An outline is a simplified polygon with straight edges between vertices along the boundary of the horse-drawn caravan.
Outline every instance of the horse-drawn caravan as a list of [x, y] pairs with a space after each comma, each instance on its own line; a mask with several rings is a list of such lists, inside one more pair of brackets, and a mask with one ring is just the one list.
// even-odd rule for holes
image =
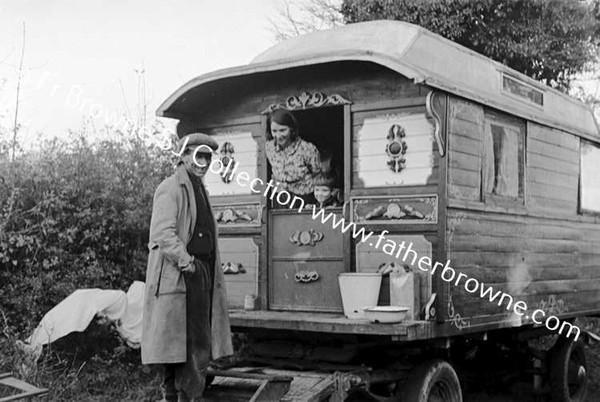
[[[194, 79], [181, 87], [159, 107], [158, 115], [179, 119], [178, 135], [201, 131], [217, 137], [223, 162], [236, 161], [237, 171], [229, 175], [208, 175], [205, 179], [219, 225], [221, 257], [226, 275], [233, 331], [244, 333], [239, 359], [294, 371], [292, 385], [283, 400], [342, 400], [354, 393], [381, 395], [407, 401], [462, 400], [457, 372], [469, 365], [469, 355], [500, 343], [517, 357], [509, 371], [530, 369], [526, 365], [536, 362], [536, 368], [528, 373], [538, 389], [551, 390], [555, 400], [583, 400], [587, 385], [586, 361], [581, 342], [587, 336], [571, 324], [570, 318], [600, 313], [600, 135], [590, 108], [505, 66], [409, 23], [379, 21], [349, 25], [284, 41], [261, 54], [248, 65], [216, 71]], [[340, 174], [339, 197], [343, 206], [327, 210], [354, 226], [345, 232], [314, 216], [310, 209], [275, 208], [277, 203], [247, 182], [256, 178], [267, 184], [273, 173], [266, 154], [269, 113], [279, 108], [291, 111], [300, 124], [300, 136], [330, 158]], [[344, 317], [338, 275], [346, 272], [372, 273], [394, 264], [410, 269], [417, 285], [402, 291], [414, 292], [416, 308], [410, 321], [386, 324]], [[527, 339], [560, 332], [564, 333], [548, 353], [526, 353]], [[392, 279], [384, 279], [379, 302], [386, 305], [394, 296]], [[375, 234], [365, 241], [355, 234], [361, 229]], [[497, 297], [483, 293], [490, 285]], [[500, 372], [500, 368], [486, 367], [488, 373]], [[235, 178], [247, 172], [245, 183]]]

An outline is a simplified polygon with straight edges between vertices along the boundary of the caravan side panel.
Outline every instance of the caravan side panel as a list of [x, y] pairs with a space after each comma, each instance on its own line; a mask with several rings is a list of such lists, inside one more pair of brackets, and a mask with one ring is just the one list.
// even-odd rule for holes
[[[448, 138], [449, 148], [447, 230], [447, 256], [456, 272], [455, 280], [447, 284], [448, 296], [444, 302], [450, 324], [458, 330], [492, 327], [515, 326], [532, 323], [530, 316], [534, 309], [542, 309], [547, 315], [572, 316], [600, 311], [600, 220], [595, 215], [580, 215], [578, 203], [580, 156], [580, 140], [577, 136], [543, 126], [501, 115], [471, 102], [450, 98]], [[466, 277], [475, 279], [485, 289], [491, 285], [494, 294], [502, 292], [493, 302], [481, 298], [481, 288], [471, 293], [465, 287]], [[516, 315], [512, 307], [519, 300], [526, 301], [528, 308], [523, 316]], [[503, 176], [507, 171], [520, 176], [515, 180]], [[471, 291], [477, 282], [471, 281], [468, 287]], [[502, 154], [512, 146], [512, 154]], [[467, 275], [455, 283], [460, 273]], [[516, 162], [517, 166], [509, 167], [509, 161]], [[507, 190], [513, 183], [514, 193]], [[506, 295], [499, 306], [502, 293]], [[511, 134], [515, 140], [510, 144]]]

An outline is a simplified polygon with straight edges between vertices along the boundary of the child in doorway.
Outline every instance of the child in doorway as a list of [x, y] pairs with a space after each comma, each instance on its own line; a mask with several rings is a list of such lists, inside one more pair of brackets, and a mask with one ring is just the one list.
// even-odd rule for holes
[[326, 176], [333, 180], [333, 184], [331, 187], [333, 195], [341, 206], [343, 202], [343, 193], [341, 187], [341, 176], [336, 162], [334, 162], [333, 154], [329, 150], [325, 149], [320, 149], [320, 156], [321, 174]]
[[320, 173], [313, 177], [313, 182], [314, 188], [313, 193], [317, 203], [315, 204], [317, 208], [328, 208], [337, 207], [341, 206], [341, 205], [337, 198], [335, 186], [335, 182], [334, 178], [326, 174]]

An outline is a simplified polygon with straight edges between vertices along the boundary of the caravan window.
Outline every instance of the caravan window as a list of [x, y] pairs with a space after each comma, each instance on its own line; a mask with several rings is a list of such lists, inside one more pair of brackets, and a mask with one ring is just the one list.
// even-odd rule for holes
[[600, 176], [600, 146], [594, 144], [586, 141], [581, 141], [581, 157], [580, 204], [580, 210], [590, 212], [600, 212], [600, 180], [598, 179]]
[[521, 122], [502, 115], [491, 113], [486, 113], [485, 117], [483, 147], [484, 147], [482, 168], [483, 172], [483, 185], [484, 195], [498, 196], [515, 199], [522, 199], [523, 195], [524, 169], [524, 151], [525, 125]]

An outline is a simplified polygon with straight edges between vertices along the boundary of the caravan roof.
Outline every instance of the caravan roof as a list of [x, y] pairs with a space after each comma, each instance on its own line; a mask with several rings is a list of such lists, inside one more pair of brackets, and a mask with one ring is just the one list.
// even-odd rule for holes
[[[232, 79], [253, 79], [253, 75], [288, 69], [333, 62], [354, 61], [372, 62], [388, 68], [418, 83], [422, 83], [540, 123], [565, 130], [591, 139], [600, 140], [600, 136], [593, 113], [590, 107], [564, 94], [538, 82], [506, 66], [415, 25], [397, 21], [374, 21], [347, 25], [333, 30], [321, 31], [293, 38], [275, 45], [258, 56], [248, 65], [219, 70], [194, 78], [174, 92], [158, 109], [158, 116], [181, 118], [202, 107], [200, 100], [211, 94], [205, 91], [215, 91], [214, 85], [223, 84]], [[206, 88], [208, 83], [212, 84], [211, 89]]]

